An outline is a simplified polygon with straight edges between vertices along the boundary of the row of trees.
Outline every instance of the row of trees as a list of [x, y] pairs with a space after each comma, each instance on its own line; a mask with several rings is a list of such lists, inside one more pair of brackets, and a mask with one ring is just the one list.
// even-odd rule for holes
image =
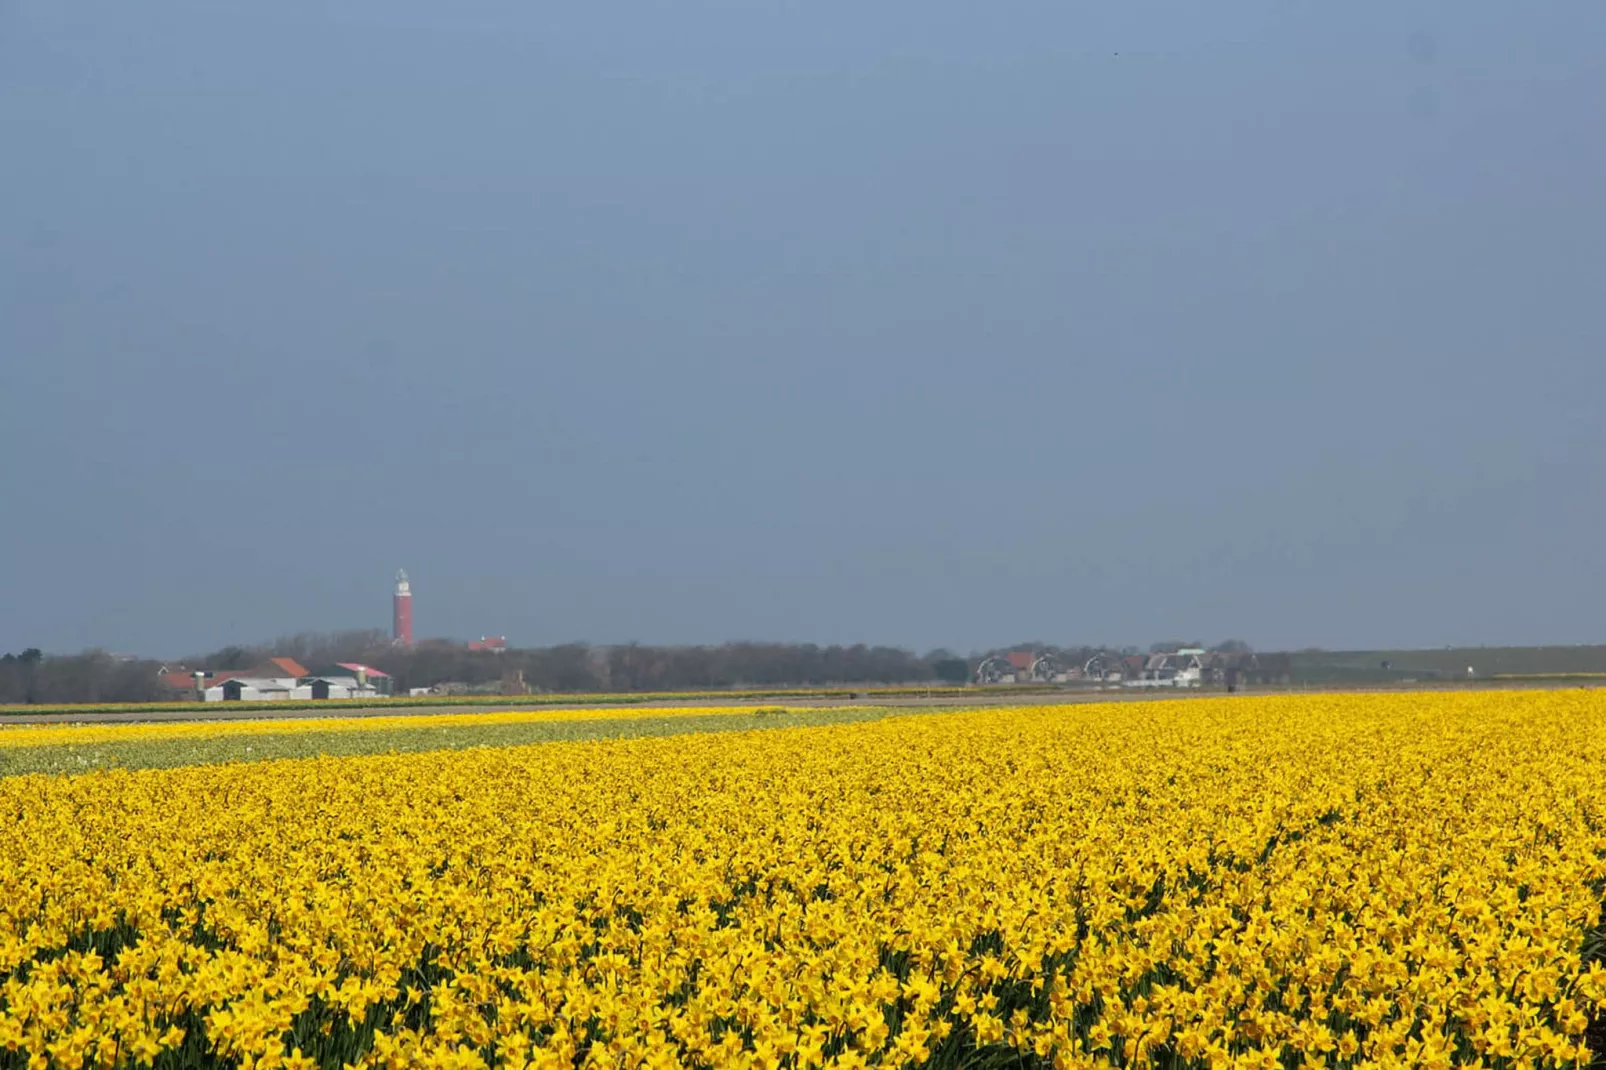
[[[359, 660], [392, 674], [399, 688], [428, 687], [448, 681], [479, 687], [497, 682], [510, 670], [522, 671], [527, 686], [544, 691], [672, 691], [751, 687], [922, 684], [963, 684], [971, 680], [978, 664], [990, 654], [1019, 649], [1054, 654], [1063, 668], [1078, 667], [1109, 646], [1058, 647], [1034, 642], [965, 657], [940, 649], [923, 654], [888, 646], [742, 642], [692, 646], [617, 645], [600, 647], [579, 643], [494, 653], [468, 650], [461, 642], [428, 639], [409, 649], [395, 648], [382, 631], [356, 631], [327, 634], [304, 633], [258, 648], [231, 647], [192, 661], [208, 668], [246, 668], [274, 655], [292, 656], [308, 666]], [[1248, 644], [1227, 639], [1213, 648], [1228, 653], [1249, 653]], [[1153, 650], [1172, 650], [1204, 644], [1184, 641], [1153, 644]], [[1142, 653], [1130, 646], [1121, 653]]]
[[522, 672], [526, 684], [536, 690], [560, 692], [694, 690], [728, 688], [966, 682], [972, 668], [966, 660], [940, 650], [923, 656], [894, 647], [741, 642], [698, 646], [654, 646], [633, 644], [599, 647], [581, 643], [499, 652], [472, 651], [456, 641], [426, 640], [410, 648], [395, 648], [382, 632], [357, 632], [294, 635], [259, 647], [229, 647], [190, 659], [185, 664], [212, 669], [244, 669], [261, 663], [269, 656], [290, 656], [310, 667], [345, 661], [361, 661], [395, 676], [398, 688], [430, 687], [447, 681], [474, 686], [496, 683], [511, 671]]
[[[302, 633], [257, 646], [230, 646], [185, 660], [185, 666], [210, 670], [244, 670], [260, 665], [271, 656], [288, 656], [313, 669], [334, 663], [361, 661], [395, 676], [398, 689], [429, 687], [448, 682], [483, 688], [498, 683], [510, 672], [521, 672], [526, 685], [536, 691], [678, 691], [749, 687], [760, 688], [967, 683], [985, 654], [963, 657], [941, 649], [922, 655], [895, 647], [744, 642], [694, 646], [621, 645], [601, 647], [580, 643], [496, 652], [472, 651], [455, 641], [427, 640], [410, 649], [394, 647], [381, 630], [360, 630], [329, 633]], [[159, 687], [159, 662], [115, 657], [99, 651], [52, 657], [32, 648], [0, 657], [0, 704], [47, 703], [148, 702], [170, 696]], [[1002, 649], [1053, 653], [1064, 668], [1074, 668], [1105, 648], [1025, 643]], [[1217, 649], [1248, 650], [1246, 645], [1228, 640]], [[1195, 644], [1155, 644], [1166, 649]]]
[[47, 656], [35, 647], [20, 652], [0, 655], [0, 704], [143, 702], [153, 701], [163, 697], [158, 678], [160, 665], [153, 661], [117, 658], [99, 650], [66, 656]]

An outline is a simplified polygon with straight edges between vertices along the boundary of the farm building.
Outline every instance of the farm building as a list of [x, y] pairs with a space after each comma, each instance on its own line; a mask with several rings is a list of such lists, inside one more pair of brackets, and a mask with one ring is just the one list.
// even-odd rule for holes
[[205, 684], [199, 695], [203, 701], [277, 701], [309, 698], [310, 694], [300, 690], [300, 679], [307, 671], [292, 658], [273, 658], [256, 667], [246, 670], [229, 670], [207, 674], [199, 682]]
[[298, 685], [295, 680], [258, 677], [233, 677], [217, 685], [206, 689], [204, 696], [206, 701], [283, 701], [311, 698], [310, 691]]
[[1200, 686], [1206, 679], [1210, 671], [1213, 657], [1208, 651], [1200, 648], [1185, 648], [1172, 652], [1157, 652], [1149, 656], [1139, 677], [1125, 681], [1126, 686], [1141, 687], [1147, 686], [1194, 687]]
[[345, 688], [350, 694], [342, 697], [355, 697], [362, 695], [391, 696], [394, 692], [394, 678], [378, 669], [361, 663], [352, 662], [324, 666], [304, 674], [301, 681], [310, 683], [315, 679], [324, 680], [333, 687]]
[[377, 697], [379, 692], [370, 684], [359, 685], [354, 677], [320, 677], [314, 676], [303, 679], [303, 690], [308, 692], [307, 697], [314, 700], [321, 700]]

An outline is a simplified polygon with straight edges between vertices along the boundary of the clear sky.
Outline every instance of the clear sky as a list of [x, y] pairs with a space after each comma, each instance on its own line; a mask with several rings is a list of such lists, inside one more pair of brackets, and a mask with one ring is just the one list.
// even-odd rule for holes
[[505, 634], [516, 643], [774, 639], [954, 647], [1241, 636], [1263, 648], [1606, 641], [1606, 6], [1595, 0], [1381, 3], [565, 2], [0, 0], [0, 647], [180, 654], [302, 629], [387, 626], [393, 571], [412, 574], [419, 635]]

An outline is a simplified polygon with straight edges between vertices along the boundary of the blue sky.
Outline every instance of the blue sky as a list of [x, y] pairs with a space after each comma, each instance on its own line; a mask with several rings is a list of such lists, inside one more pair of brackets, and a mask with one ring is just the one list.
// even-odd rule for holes
[[0, 649], [101, 647], [167, 656], [304, 629], [385, 626], [394, 569], [413, 575], [419, 635], [505, 634], [517, 643], [771, 639], [975, 648], [1033, 637], [1057, 643], [1241, 636], [1264, 648], [1602, 641], [1603, 406], [1606, 385], [1606, 8], [1597, 3], [914, 4], [240, 3], [5, 0], [0, 23]]

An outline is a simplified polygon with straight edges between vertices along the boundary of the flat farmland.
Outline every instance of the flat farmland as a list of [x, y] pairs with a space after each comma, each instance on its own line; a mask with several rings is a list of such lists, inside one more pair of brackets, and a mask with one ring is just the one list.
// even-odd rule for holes
[[[359, 738], [374, 752], [0, 776], [0, 1000], [0, 1060], [32, 1065], [285, 1066], [1569, 1066], [1590, 1064], [1606, 988], [1601, 922], [1606, 883], [1606, 696], [1579, 690], [1226, 698], [949, 710], [719, 710], [663, 714], [679, 731], [387, 749], [385, 735], [455, 726], [365, 721], [14, 728], [0, 734], [0, 751], [135, 744], [180, 749], [211, 739]], [[589, 710], [579, 720], [459, 719], [457, 729], [610, 724]]]

